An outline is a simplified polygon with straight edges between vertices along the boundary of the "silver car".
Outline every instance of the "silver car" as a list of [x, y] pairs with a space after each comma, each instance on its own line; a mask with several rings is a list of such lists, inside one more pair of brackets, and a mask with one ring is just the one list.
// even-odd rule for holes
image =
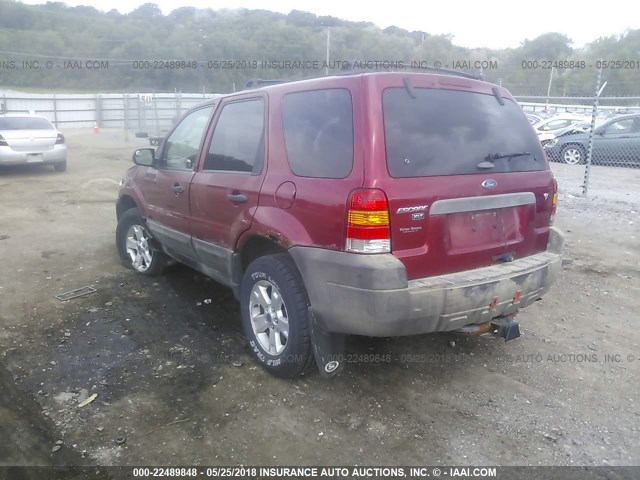
[[37, 164], [51, 164], [57, 172], [66, 170], [67, 160], [67, 149], [64, 136], [44, 117], [28, 115], [0, 115], [0, 165]]

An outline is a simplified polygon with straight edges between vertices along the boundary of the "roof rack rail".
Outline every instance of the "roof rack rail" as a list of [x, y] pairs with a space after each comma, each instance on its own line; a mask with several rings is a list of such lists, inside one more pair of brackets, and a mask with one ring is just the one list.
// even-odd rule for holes
[[245, 85], [244, 89], [251, 89], [258, 88], [266, 86], [279, 84], [288, 82], [286, 80], [268, 79], [259, 79], [255, 78], [257, 79], [252, 79], [248, 81]]
[[[483, 76], [479, 74], [474, 74], [452, 69], [436, 67], [422, 67], [420, 68], [403, 70], [403, 72], [418, 72], [426, 71], [462, 77], [477, 80], [484, 80]], [[371, 73], [376, 70], [368, 69], [354, 69], [348, 67], [334, 74], [338, 76], [359, 74], [364, 73]], [[349, 66], [353, 65], [354, 62], [349, 62]], [[409, 62], [405, 62], [405, 66], [409, 65]]]
[[441, 72], [450, 75], [458, 76], [471, 79], [480, 80], [485, 80], [481, 74], [474, 74], [452, 69], [437, 67], [427, 67], [425, 68], [421, 68], [417, 70], [420, 71], [425, 70], [433, 72]]

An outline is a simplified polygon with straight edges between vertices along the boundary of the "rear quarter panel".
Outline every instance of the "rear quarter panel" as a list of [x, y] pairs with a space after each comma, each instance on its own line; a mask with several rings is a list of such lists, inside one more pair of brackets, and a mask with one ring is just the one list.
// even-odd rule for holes
[[[363, 117], [364, 109], [361, 96], [361, 76], [354, 77], [331, 77], [298, 83], [294, 86], [285, 84], [281, 86], [269, 88], [269, 136], [267, 168], [267, 174], [261, 190], [259, 204], [252, 222], [251, 231], [246, 234], [274, 237], [286, 248], [297, 245], [315, 246], [335, 250], [344, 249], [344, 241], [346, 210], [346, 202], [352, 190], [361, 186], [363, 181], [363, 142], [357, 140], [365, 137], [366, 133]], [[326, 88], [337, 88], [348, 89], [351, 95], [353, 108], [354, 148], [353, 166], [348, 176], [342, 179], [304, 177], [295, 175], [289, 166], [282, 121], [282, 104], [285, 94]], [[287, 182], [293, 183], [295, 192], [293, 201], [290, 205], [276, 199], [278, 188]]]

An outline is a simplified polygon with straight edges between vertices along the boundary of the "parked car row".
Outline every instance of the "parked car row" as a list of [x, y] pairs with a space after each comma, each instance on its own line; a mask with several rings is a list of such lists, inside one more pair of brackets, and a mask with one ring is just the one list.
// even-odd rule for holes
[[[549, 160], [557, 161], [573, 165], [585, 163], [589, 147], [589, 141], [591, 126], [591, 117], [569, 113], [562, 113], [535, 121], [535, 115], [528, 113], [527, 117], [543, 146]], [[601, 116], [596, 118], [593, 140], [592, 159], [593, 164], [616, 166], [640, 166], [640, 114], [629, 114], [616, 116]]]
[[[591, 162], [594, 164], [620, 166], [640, 166], [640, 114], [631, 114], [617, 117], [596, 125], [594, 130]], [[543, 142], [544, 149], [549, 159], [573, 165], [585, 163], [589, 146], [590, 126], [588, 125], [585, 130], [580, 126], [575, 126], [562, 134], [558, 134], [553, 138]]]

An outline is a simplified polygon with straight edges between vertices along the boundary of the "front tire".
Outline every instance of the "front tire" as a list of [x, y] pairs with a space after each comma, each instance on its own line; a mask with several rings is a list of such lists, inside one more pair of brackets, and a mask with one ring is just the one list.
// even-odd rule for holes
[[576, 165], [580, 164], [585, 163], [586, 157], [586, 153], [583, 147], [579, 145], [575, 145], [567, 145], [562, 149], [561, 154], [561, 159], [563, 163], [571, 165]]
[[309, 308], [308, 297], [301, 277], [292, 259], [286, 254], [277, 254], [258, 258], [250, 264], [243, 276], [240, 288], [240, 308], [243, 327], [248, 345], [258, 363], [275, 376], [283, 378], [292, 378], [305, 372], [315, 362], [311, 346]]
[[156, 275], [162, 272], [166, 263], [166, 259], [165, 255], [154, 247], [152, 238], [145, 226], [141, 215], [137, 208], [131, 208], [124, 213], [120, 218], [116, 230], [116, 243], [119, 255], [126, 266], [133, 269], [142, 274], [147, 275]]

